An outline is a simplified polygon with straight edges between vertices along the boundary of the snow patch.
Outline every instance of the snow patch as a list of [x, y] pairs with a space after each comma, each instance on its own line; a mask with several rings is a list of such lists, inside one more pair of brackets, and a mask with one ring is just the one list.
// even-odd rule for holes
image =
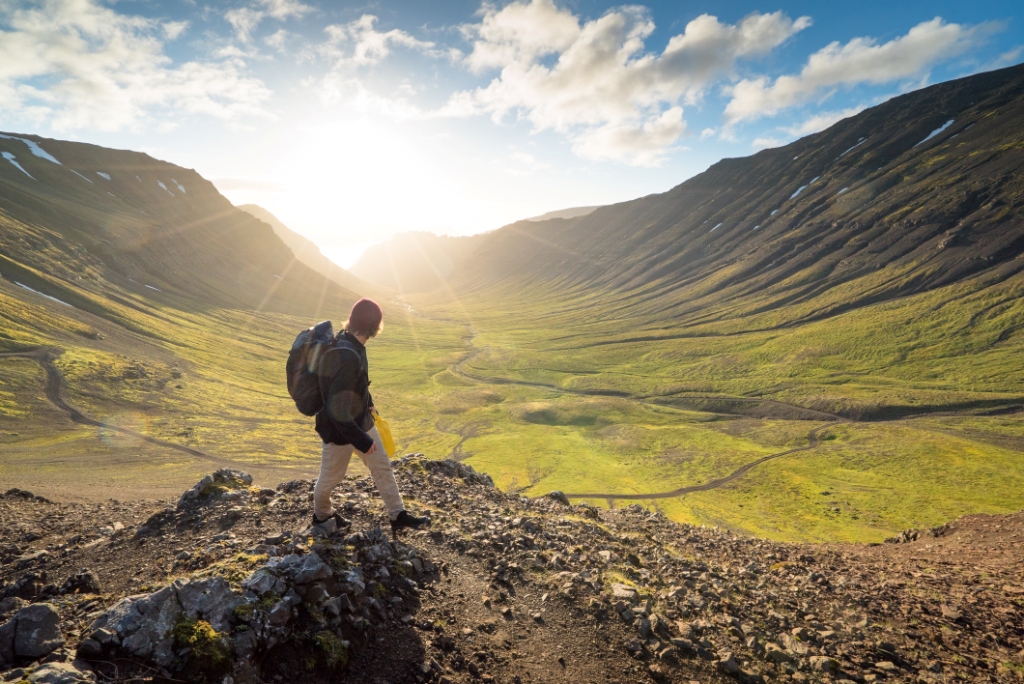
[[94, 182], [80, 173], [72, 169], [68, 169], [91, 184]]
[[59, 299], [38, 291], [17, 281], [13, 282], [20, 287], [33, 293], [44, 297], [60, 304], [70, 307], [75, 308], [72, 305]]
[[838, 196], [844, 193], [849, 189], [848, 187], [844, 187], [844, 188], [837, 192], [836, 195], [837, 196]]
[[842, 153], [838, 158], [841, 158], [858, 147], [865, 142], [866, 142], [866, 138], [861, 137], [859, 142]]
[[804, 185], [802, 186], [801, 186], [793, 193], [789, 199], [791, 200], [797, 197], [808, 185]]
[[141, 178], [137, 175], [136, 176], [137, 180], [140, 182], [142, 182]]
[[752, 230], [758, 230], [760, 226], [759, 225], [755, 225]]
[[808, 185], [812, 185], [813, 184], [818, 180], [820, 179], [820, 176], [817, 176], [808, 183]]
[[147, 284], [145, 287], [160, 292], [162, 292], [162, 290], [153, 286]]
[[37, 142], [23, 138], [1, 134], [0, 133], [0, 138], [5, 139], [21, 141], [28, 146], [32, 154], [36, 156], [47, 160], [57, 164], [62, 165], [59, 161], [40, 147]]
[[169, 194], [173, 197], [174, 195], [171, 191], [167, 189], [166, 185], [161, 181], [157, 179], [157, 184]]
[[26, 171], [16, 160], [16, 158], [14, 154], [5, 151], [1, 153], [3, 157], [27, 176], [32, 179], [37, 180]]
[[709, 233], [712, 232], [722, 225], [722, 223], [719, 223], [711, 229], [710, 229]]
[[109, 181], [111, 180], [111, 176], [108, 174], [104, 172], [96, 172], [99, 176]]
[[931, 132], [925, 139], [918, 143], [914, 146], [915, 148], [927, 142], [935, 137], [939, 135], [947, 129], [954, 123], [954, 119], [950, 119], [944, 124], [940, 127]]
[[179, 183], [176, 180], [172, 178], [172, 181], [177, 187], [181, 193], [185, 194], [186, 192], [185, 188]]
[[274, 275], [275, 278], [280, 279], [281, 279], [281, 276], [277, 275]]
[[778, 211], [778, 209], [771, 211], [770, 216], [771, 216], [775, 215]]

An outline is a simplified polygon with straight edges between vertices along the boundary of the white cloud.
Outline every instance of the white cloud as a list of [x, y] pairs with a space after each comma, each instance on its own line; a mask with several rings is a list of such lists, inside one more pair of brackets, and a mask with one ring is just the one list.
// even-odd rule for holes
[[947, 23], [937, 17], [912, 28], [907, 34], [880, 45], [871, 37], [856, 38], [843, 45], [835, 41], [811, 55], [799, 75], [783, 75], [772, 83], [768, 77], [745, 79], [728, 89], [732, 97], [725, 110], [726, 121], [730, 124], [774, 115], [784, 109], [807, 102], [830, 88], [855, 85], [860, 83], [881, 84], [919, 76], [935, 64], [959, 55], [976, 45], [995, 27], [992, 23], [971, 27]]
[[730, 75], [738, 59], [765, 54], [811, 23], [809, 18], [792, 19], [780, 12], [749, 15], [736, 24], [726, 24], [707, 14], [690, 21], [683, 33], [672, 37], [661, 54], [645, 53], [644, 42], [656, 28], [645, 7], [623, 6], [585, 24], [569, 11], [557, 8], [551, 0], [518, 0], [499, 10], [485, 4], [480, 23], [462, 28], [465, 34], [474, 38], [474, 49], [464, 60], [472, 71], [500, 68], [500, 73], [485, 87], [453, 94], [442, 113], [458, 116], [488, 113], [498, 122], [512, 113], [528, 120], [536, 131], [553, 130], [568, 136], [576, 153], [591, 159], [612, 159], [633, 164], [656, 165], [686, 127], [680, 104], [698, 101], [715, 80]]
[[440, 56], [433, 42], [419, 40], [403, 30], [395, 29], [383, 32], [377, 31], [374, 27], [378, 20], [376, 16], [367, 14], [347, 24], [326, 26], [329, 41], [320, 49], [324, 54], [334, 60], [336, 67], [351, 65], [360, 66], [377, 64], [390, 55], [393, 46], [399, 46], [420, 51], [431, 56]]
[[300, 18], [313, 11], [314, 7], [294, 0], [258, 0], [258, 2], [248, 6], [231, 9], [224, 13], [224, 17], [235, 29], [240, 39], [247, 42], [251, 39], [251, 34], [262, 21], [268, 17], [282, 21], [292, 17]]
[[794, 136], [800, 137], [818, 132], [826, 129], [839, 121], [857, 114], [865, 109], [863, 105], [842, 110], [821, 112], [810, 117], [798, 124], [789, 127], [785, 127], [781, 129]]
[[586, 129], [576, 136], [572, 149], [575, 153], [584, 158], [595, 160], [610, 159], [633, 165], [648, 166], [657, 166], [663, 161], [668, 149], [686, 129], [682, 107], [676, 106], [665, 111], [659, 117], [646, 120], [639, 128], [632, 122], [608, 123], [599, 127]]
[[709, 127], [702, 130], [700, 134], [700, 139], [703, 140], [708, 138], [714, 136], [716, 132], [717, 132], [715, 128]]
[[175, 40], [183, 34], [189, 26], [189, 21], [172, 21], [170, 22], [166, 22], [162, 25], [165, 38], [171, 41]]
[[218, 62], [193, 61], [175, 66], [163, 50], [163, 42], [173, 31], [160, 21], [120, 14], [91, 0], [42, 0], [18, 9], [6, 3], [0, 4], [0, 109], [7, 118], [22, 116], [48, 120], [55, 129], [94, 127], [106, 131], [139, 124], [152, 118], [158, 110], [166, 122], [183, 114], [203, 114], [231, 120], [243, 115], [265, 115], [261, 105], [270, 93], [261, 81], [244, 75], [237, 60]]
[[538, 58], [565, 50], [578, 38], [581, 29], [578, 20], [570, 11], [557, 8], [552, 0], [536, 0], [530, 3], [514, 2], [499, 10], [493, 4], [485, 3], [481, 11], [483, 18], [480, 23], [461, 27], [467, 38], [474, 39], [473, 51], [466, 59], [467, 63], [475, 73], [490, 68], [500, 68], [514, 61], [533, 61]]

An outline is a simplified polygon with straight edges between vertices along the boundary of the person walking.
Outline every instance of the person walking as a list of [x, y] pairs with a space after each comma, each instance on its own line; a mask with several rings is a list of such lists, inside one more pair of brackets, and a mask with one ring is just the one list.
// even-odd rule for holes
[[335, 487], [343, 482], [353, 451], [357, 452], [369, 470], [387, 511], [394, 535], [406, 528], [416, 529], [430, 525], [430, 518], [413, 516], [406, 511], [389, 459], [373, 420], [375, 410], [369, 389], [368, 364], [365, 345], [383, 329], [383, 311], [375, 301], [364, 298], [356, 302], [351, 309], [348, 319], [332, 345], [320, 358], [318, 373], [324, 406], [316, 415], [315, 428], [323, 442], [320, 472], [314, 490], [313, 525], [323, 524], [333, 517], [339, 527], [347, 527], [350, 523], [333, 510], [331, 495]]

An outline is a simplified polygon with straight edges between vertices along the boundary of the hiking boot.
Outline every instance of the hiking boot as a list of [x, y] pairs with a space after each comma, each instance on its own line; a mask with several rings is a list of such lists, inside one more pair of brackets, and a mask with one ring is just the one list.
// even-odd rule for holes
[[393, 535], [397, 536], [400, 531], [406, 528], [415, 530], [424, 527], [430, 526], [431, 522], [430, 518], [426, 517], [416, 517], [403, 510], [398, 515], [395, 519], [391, 520], [391, 526]]
[[335, 512], [333, 515], [325, 519], [319, 519], [314, 512], [311, 517], [312, 525], [315, 526], [323, 525], [333, 518], [335, 522], [337, 529], [343, 529], [348, 527], [352, 524], [350, 521], [344, 518]]

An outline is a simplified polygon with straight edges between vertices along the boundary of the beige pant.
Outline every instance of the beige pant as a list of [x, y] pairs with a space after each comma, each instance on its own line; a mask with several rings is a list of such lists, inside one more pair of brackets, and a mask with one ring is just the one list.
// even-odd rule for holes
[[318, 519], [323, 520], [331, 516], [334, 511], [331, 502], [331, 494], [334, 488], [343, 482], [353, 452], [357, 452], [370, 472], [388, 513], [392, 518], [404, 509], [404, 504], [387, 455], [376, 427], [372, 427], [367, 433], [374, 441], [377, 447], [376, 451], [369, 455], [357, 451], [353, 445], [340, 445], [323, 443], [321, 467], [314, 491], [314, 512]]

